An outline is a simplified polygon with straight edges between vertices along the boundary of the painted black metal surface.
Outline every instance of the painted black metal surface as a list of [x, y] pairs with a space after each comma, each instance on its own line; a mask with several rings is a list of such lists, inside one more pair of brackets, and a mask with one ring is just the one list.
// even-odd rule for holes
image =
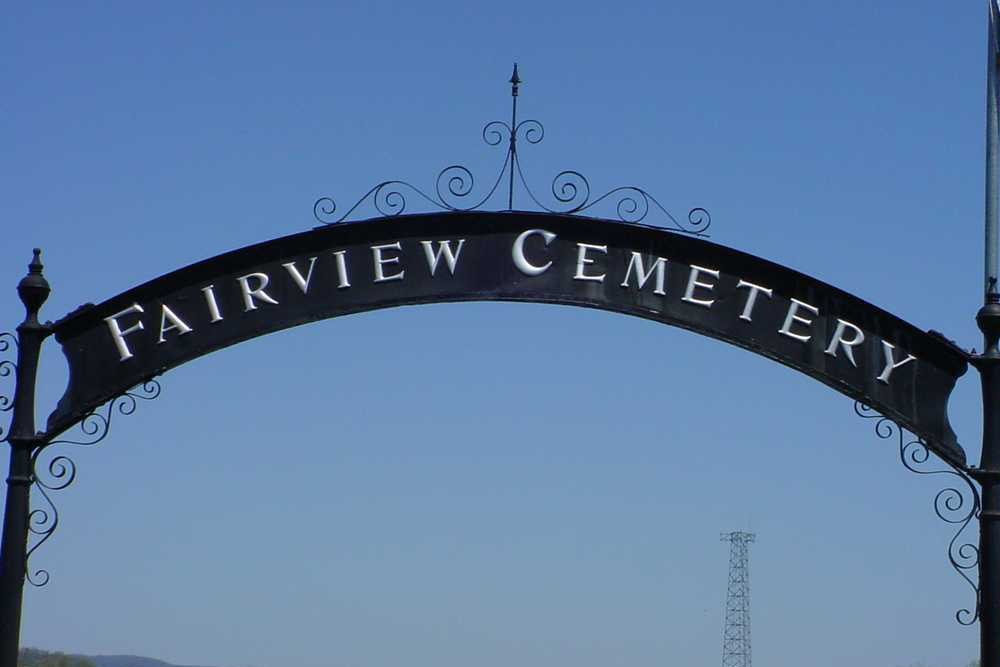
[[847, 293], [780, 265], [697, 238], [622, 222], [539, 213], [456, 212], [386, 218], [334, 225], [236, 250], [170, 273], [99, 304], [82, 308], [55, 324], [55, 333], [69, 362], [70, 380], [66, 391], [48, 422], [47, 438], [67, 429], [100, 404], [147, 379], [194, 358], [256, 336], [326, 318], [399, 305], [476, 300], [532, 301], [598, 308], [652, 319], [730, 342], [794, 368], [871, 407], [913, 432], [946, 461], [963, 467], [966, 460], [947, 419], [947, 401], [955, 383], [967, 368], [966, 354], [957, 347]]

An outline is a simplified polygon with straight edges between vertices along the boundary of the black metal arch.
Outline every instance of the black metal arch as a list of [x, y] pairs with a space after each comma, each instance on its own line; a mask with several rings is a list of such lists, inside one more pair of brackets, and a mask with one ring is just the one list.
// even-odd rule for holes
[[[160, 394], [156, 376], [197, 357], [273, 331], [367, 310], [425, 303], [494, 300], [552, 303], [594, 308], [650, 319], [734, 344], [795, 369], [856, 400], [858, 415], [875, 420], [875, 434], [884, 440], [898, 435], [901, 462], [914, 473], [955, 476], [962, 482], [938, 492], [933, 504], [939, 517], [959, 527], [947, 550], [950, 563], [976, 590], [976, 606], [958, 611], [958, 622], [971, 625], [983, 612], [984, 628], [999, 616], [969, 572], [991, 559], [991, 549], [961, 542], [961, 534], [974, 518], [1000, 518], [994, 495], [981, 497], [973, 481], [998, 485], [996, 471], [971, 469], [948, 421], [947, 399], [971, 360], [997, 375], [991, 400], [1000, 410], [1000, 306], [980, 314], [989, 349], [975, 358], [934, 332], [925, 332], [854, 296], [794, 270], [703, 239], [712, 220], [705, 209], [693, 208], [685, 219], [672, 216], [647, 190], [618, 186], [593, 197], [589, 181], [577, 170], [564, 170], [554, 177], [546, 204], [527, 183], [517, 152], [517, 141], [539, 144], [545, 132], [538, 120], [517, 120], [518, 72], [511, 78], [513, 103], [511, 122], [493, 121], [483, 128], [482, 137], [490, 146], [508, 145], [501, 170], [484, 193], [476, 192], [472, 172], [457, 163], [438, 172], [433, 194], [403, 181], [382, 181], [338, 217], [335, 201], [325, 196], [314, 204], [314, 217], [325, 226], [232, 251], [167, 274], [95, 305], [88, 304], [55, 323], [39, 324], [37, 314], [48, 293], [38, 252], [18, 290], [28, 313], [16, 336], [0, 333], [0, 354], [14, 352], [18, 360], [0, 359], [0, 378], [17, 377], [13, 401], [0, 394], [0, 411], [12, 411], [11, 427], [0, 435], [12, 448], [0, 583], [0, 617], [15, 618], [0, 634], [0, 661], [16, 655], [23, 577], [9, 566], [24, 563], [27, 581], [43, 586], [50, 578], [45, 570], [27, 570], [27, 559], [56, 529], [60, 516], [48, 492], [63, 489], [74, 481], [77, 467], [67, 455], [51, 453], [52, 444], [93, 445], [107, 437], [113, 416], [132, 414], [139, 402]], [[34, 429], [34, 374], [41, 342], [51, 334], [61, 344], [70, 369], [68, 386], [42, 433]], [[543, 213], [514, 211], [516, 184]], [[407, 193], [442, 212], [408, 216]], [[483, 212], [507, 177], [507, 209]], [[44, 505], [29, 510], [29, 486], [37, 486]], [[382, 218], [348, 222], [370, 205]], [[925, 469], [931, 451], [951, 469]], [[599, 212], [603, 204], [618, 220], [585, 217]], [[665, 229], [641, 224], [652, 211]], [[83, 436], [57, 439], [76, 425]], [[994, 578], [982, 576], [984, 590], [997, 588]], [[31, 549], [19, 536], [35, 533]]]
[[52, 439], [108, 400], [188, 360], [266, 333], [319, 320], [381, 308], [424, 303], [484, 300], [529, 301], [590, 307], [646, 318], [729, 342], [786, 365], [878, 410], [921, 438], [937, 454], [955, 467], [965, 466], [965, 456], [947, 419], [947, 402], [956, 380], [967, 370], [967, 354], [938, 335], [922, 331], [863, 300], [786, 267], [696, 237], [616, 221], [537, 213], [456, 212], [386, 218], [330, 226], [239, 249], [172, 272], [96, 305], [83, 306], [51, 327], [69, 362], [69, 386], [49, 420], [43, 437]]
[[[948, 562], [976, 591], [975, 603], [955, 615], [965, 626], [979, 619], [981, 600], [978, 579], [970, 575], [980, 564], [980, 548], [960, 539], [966, 527], [982, 513], [981, 499], [947, 416], [947, 401], [957, 379], [965, 372], [970, 356], [937, 334], [923, 331], [862, 300], [792, 269], [686, 234], [625, 222], [546, 213], [453, 211], [446, 213], [390, 217], [328, 226], [232, 251], [167, 274], [96, 305], [86, 305], [53, 324], [39, 325], [39, 336], [54, 334], [70, 363], [69, 385], [43, 432], [30, 439], [0, 432], [8, 442], [29, 442], [28, 483], [38, 488], [42, 503], [27, 515], [27, 530], [36, 537], [24, 555], [26, 581], [40, 587], [50, 580], [47, 570], [28, 568], [27, 560], [56, 531], [60, 515], [49, 493], [66, 488], [77, 476], [71, 457], [53, 450], [52, 445], [92, 446], [107, 437], [113, 416], [132, 414], [139, 402], [160, 395], [155, 376], [197, 357], [273, 331], [368, 310], [423, 303], [492, 300], [555, 303], [600, 309], [655, 320], [737, 345], [799, 371], [858, 401], [856, 413], [876, 420], [876, 435], [884, 439], [898, 435], [901, 462], [917, 474], [951, 475], [962, 483], [942, 489], [933, 500], [937, 515], [958, 528], [948, 547]], [[0, 352], [23, 352], [16, 336], [0, 334]], [[0, 378], [19, 375], [19, 363], [0, 359]], [[950, 466], [942, 470], [924, 468], [932, 451]], [[0, 410], [16, 408], [16, 403], [0, 395]], [[74, 425], [81, 429], [77, 437], [59, 437]]]

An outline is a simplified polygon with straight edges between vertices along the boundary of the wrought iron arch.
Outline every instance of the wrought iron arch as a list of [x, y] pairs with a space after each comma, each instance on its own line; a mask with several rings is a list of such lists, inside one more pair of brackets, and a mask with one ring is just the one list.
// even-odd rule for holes
[[[970, 624], [980, 616], [980, 588], [972, 573], [980, 564], [979, 546], [961, 541], [964, 529], [984, 512], [972, 470], [948, 420], [946, 402], [973, 357], [937, 333], [926, 332], [848, 293], [779, 264], [706, 241], [711, 216], [700, 206], [677, 218], [646, 190], [635, 186], [615, 187], [596, 197], [582, 172], [567, 169], [554, 176], [545, 202], [528, 183], [518, 154], [518, 143], [538, 144], [545, 132], [538, 120], [517, 120], [519, 76], [516, 67], [512, 79], [512, 120], [488, 122], [481, 133], [488, 146], [508, 145], [499, 174], [478, 194], [471, 171], [457, 163], [438, 172], [432, 192], [395, 179], [377, 184], [340, 215], [332, 197], [319, 198], [312, 210], [321, 227], [228, 252], [166, 274], [95, 305], [89, 303], [54, 323], [39, 324], [37, 315], [48, 293], [38, 251], [19, 290], [28, 313], [17, 334], [0, 334], [0, 353], [16, 354], [17, 359], [0, 359], [0, 379], [18, 379], [13, 399], [0, 394], [0, 411], [12, 411], [11, 426], [0, 434], [15, 450], [11, 478], [26, 506], [29, 486], [38, 488], [44, 505], [24, 514], [37, 541], [26, 550], [4, 549], [5, 557], [23, 563], [29, 583], [46, 585], [49, 572], [27, 568], [27, 559], [54, 533], [60, 517], [49, 493], [68, 487], [77, 476], [74, 461], [51, 448], [58, 444], [89, 446], [104, 440], [115, 416], [132, 414], [140, 402], [160, 395], [156, 377], [188, 361], [269, 332], [369, 310], [425, 303], [471, 301], [526, 301], [602, 309], [684, 328], [746, 349], [799, 371], [856, 401], [856, 414], [874, 420], [878, 438], [898, 437], [901, 461], [919, 474], [950, 475], [961, 481], [936, 495], [933, 506], [940, 517], [958, 527], [947, 552], [951, 565], [976, 591], [976, 604], [957, 612], [959, 623]], [[70, 369], [68, 386], [42, 432], [33, 428], [34, 373], [41, 342], [51, 334], [62, 347]], [[517, 186], [540, 211], [515, 211]], [[485, 210], [506, 181], [507, 207]], [[407, 195], [438, 211], [412, 214]], [[943, 460], [948, 469], [924, 469], [931, 452]], [[0, 611], [20, 611], [19, 588], [17, 600], [4, 598]], [[380, 216], [354, 221], [369, 206]], [[607, 206], [614, 217], [593, 217]], [[83, 436], [62, 437], [75, 426]]]

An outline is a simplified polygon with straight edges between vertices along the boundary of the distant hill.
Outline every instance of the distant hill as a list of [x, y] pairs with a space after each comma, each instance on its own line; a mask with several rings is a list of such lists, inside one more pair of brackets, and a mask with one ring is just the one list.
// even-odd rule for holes
[[60, 652], [51, 652], [33, 648], [20, 648], [17, 663], [18, 667], [96, 667], [91, 661], [79, 656], [67, 655]]
[[164, 661], [148, 657], [128, 655], [88, 655], [86, 656], [79, 656], [89, 660], [99, 667], [197, 667], [195, 666], [181, 666], [173, 665]]
[[125, 655], [70, 655], [31, 648], [22, 648], [19, 652], [18, 664], [24, 667], [180, 667], [161, 660], [141, 656]]

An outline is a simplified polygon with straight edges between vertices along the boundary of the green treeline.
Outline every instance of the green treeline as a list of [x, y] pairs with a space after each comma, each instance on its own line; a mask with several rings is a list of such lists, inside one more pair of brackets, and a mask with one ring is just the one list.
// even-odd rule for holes
[[96, 667], [95, 663], [85, 658], [69, 655], [59, 652], [50, 652], [32, 648], [23, 648], [19, 650], [18, 663], [18, 667]]

